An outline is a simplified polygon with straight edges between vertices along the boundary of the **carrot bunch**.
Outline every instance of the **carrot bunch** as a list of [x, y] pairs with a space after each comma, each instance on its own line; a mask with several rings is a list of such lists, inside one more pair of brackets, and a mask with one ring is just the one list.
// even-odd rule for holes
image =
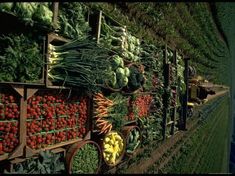
[[102, 119], [109, 116], [109, 112], [111, 108], [114, 104], [113, 101], [103, 96], [103, 94], [99, 93], [98, 93], [94, 95], [94, 105], [95, 111], [94, 109], [95, 116], [94, 116], [96, 120], [96, 125], [100, 132], [99, 134], [105, 134], [111, 131], [112, 127], [112, 125], [108, 120]]

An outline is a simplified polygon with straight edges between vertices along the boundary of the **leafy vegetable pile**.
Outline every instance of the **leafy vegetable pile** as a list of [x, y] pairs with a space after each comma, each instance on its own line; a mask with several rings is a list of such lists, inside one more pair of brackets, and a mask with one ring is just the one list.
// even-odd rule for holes
[[21, 82], [35, 82], [39, 80], [42, 73], [43, 62], [42, 55], [41, 53], [39, 44], [32, 37], [23, 35], [24, 34], [17, 35], [13, 34], [6, 35], [4, 35], [0, 37], [0, 64], [1, 68], [0, 75], [0, 81]]
[[142, 50], [141, 53], [141, 62], [144, 66], [145, 67], [145, 71], [146, 81], [144, 85], [144, 90], [147, 91], [153, 91], [159, 88], [161, 85], [163, 81], [162, 68], [163, 70], [163, 51], [161, 47], [157, 47], [152, 44], [144, 43], [144, 41], [141, 45]]
[[52, 20], [53, 14], [49, 7], [50, 5], [50, 3], [34, 2], [17, 2], [15, 3], [0, 3], [0, 11], [5, 12], [9, 12], [17, 16], [21, 20], [27, 24], [29, 24], [32, 26], [36, 23], [50, 27], [52, 26]]
[[157, 118], [153, 115], [151, 115], [147, 117], [149, 118], [140, 118], [138, 119], [138, 123], [141, 128], [141, 132], [143, 140], [143, 145], [149, 144], [150, 143], [155, 140], [160, 140], [162, 137], [162, 120], [161, 118]]
[[13, 3], [11, 2], [7, 3], [0, 3], [0, 11], [3, 12], [11, 12], [12, 6], [13, 8]]
[[184, 79], [184, 66], [182, 57], [179, 55], [177, 55], [177, 73], [179, 88], [179, 92], [180, 90], [181, 94], [185, 92], [186, 88], [186, 85]]
[[144, 67], [141, 65], [130, 64], [129, 68], [130, 72], [130, 74], [128, 84], [126, 88], [127, 89], [123, 89], [127, 92], [132, 92], [137, 90], [141, 88], [144, 84], [146, 80], [144, 73]]
[[[13, 172], [9, 172], [11, 173], [9, 174], [56, 174], [63, 173], [65, 169], [64, 162], [60, 153], [56, 154], [53, 153], [48, 150], [44, 151], [39, 153], [39, 158], [31, 158], [21, 163], [15, 164], [13, 167]], [[4, 173], [7, 174], [10, 173], [4, 170]]]
[[96, 173], [99, 166], [99, 162], [100, 160], [99, 156], [99, 152], [96, 146], [92, 144], [87, 143], [80, 149], [78, 151], [74, 157], [73, 156], [72, 167], [72, 174], [92, 174]]
[[110, 80], [108, 82], [108, 86], [115, 89], [120, 89], [128, 85], [128, 81], [129, 81], [128, 77], [130, 76], [130, 72], [129, 68], [124, 66], [124, 62], [122, 58], [117, 55], [113, 55], [110, 59], [111, 67], [108, 68], [112, 69], [110, 71], [112, 76]]
[[63, 36], [74, 39], [87, 37], [90, 30], [90, 28], [86, 19], [85, 20], [85, 15], [87, 12], [87, 10], [83, 3], [77, 2], [61, 2], [60, 5], [59, 24], [59, 34], [60, 32]]
[[101, 34], [100, 43], [106, 47], [111, 49], [115, 51], [118, 55], [124, 58], [129, 61], [133, 62], [137, 62], [141, 59], [140, 58], [139, 56], [141, 51], [140, 44], [140, 40], [132, 35], [128, 32], [125, 26], [123, 27], [108, 25], [105, 20], [103, 16], [102, 18], [101, 29]]

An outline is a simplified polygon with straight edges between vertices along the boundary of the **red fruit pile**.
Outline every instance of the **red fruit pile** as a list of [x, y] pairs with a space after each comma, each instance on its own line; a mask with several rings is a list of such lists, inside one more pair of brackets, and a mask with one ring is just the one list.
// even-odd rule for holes
[[[42, 143], [41, 147], [61, 142], [79, 137], [83, 137], [86, 132], [87, 116], [88, 118], [87, 109], [87, 98], [78, 98], [76, 95], [71, 98], [66, 97], [63, 93], [57, 94], [49, 92], [43, 92], [45, 93], [37, 94], [28, 99], [27, 114], [27, 119], [34, 119], [28, 121], [27, 129], [28, 135], [34, 135], [39, 136], [37, 135], [43, 132], [49, 132], [48, 134], [42, 137]], [[37, 136], [35, 139], [31, 139], [32, 136], [29, 137], [30, 142], [26, 143], [32, 148], [39, 148], [38, 145], [41, 144], [36, 142], [33, 140], [37, 140]], [[29, 129], [32, 127], [33, 125], [33, 129]]]
[[9, 153], [11, 152], [17, 147], [19, 143], [18, 134], [18, 122], [0, 122], [0, 139], [3, 139], [1, 140], [0, 141], [0, 154], [3, 154], [4, 152]]
[[[149, 110], [150, 110], [150, 106], [152, 102], [153, 98], [151, 95], [142, 95], [138, 97], [132, 102], [133, 108], [134, 109], [138, 112], [137, 113], [138, 117], [141, 118], [148, 116]], [[132, 116], [131, 118], [133, 118], [134, 114], [130, 113], [131, 117]]]

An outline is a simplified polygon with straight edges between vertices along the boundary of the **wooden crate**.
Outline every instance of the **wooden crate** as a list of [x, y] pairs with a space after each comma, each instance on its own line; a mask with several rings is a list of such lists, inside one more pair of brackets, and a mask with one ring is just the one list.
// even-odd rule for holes
[[[35, 21], [33, 27], [29, 25], [28, 25], [24, 22], [22, 22], [18, 16], [13, 13], [9, 12], [0, 12], [0, 20], [2, 24], [2, 26], [0, 32], [0, 33], [4, 34], [15, 33], [21, 33], [21, 32], [26, 34], [38, 29], [40, 29], [42, 37], [43, 36], [48, 32], [48, 29], [43, 27], [43, 25], [39, 24]], [[12, 84], [27, 85], [40, 86], [45, 84], [45, 79], [44, 81], [45, 75], [45, 69], [43, 66], [41, 69], [41, 75], [39, 79], [34, 82], [2, 82], [4, 85], [5, 83]], [[58, 2], [53, 2], [52, 5], [53, 18], [52, 19], [53, 27], [55, 30], [57, 26], [58, 8]], [[43, 54], [42, 59], [44, 63], [45, 59], [44, 61], [45, 49], [45, 40], [43, 40], [42, 43], [39, 44], [43, 51], [42, 56]], [[9, 20], [4, 20], [7, 19]]]
[[[27, 114], [28, 131], [26, 139], [31, 139], [32, 141], [32, 136], [35, 136], [38, 145], [38, 147], [34, 147], [28, 142], [26, 142], [26, 157], [32, 156], [42, 151], [46, 150], [50, 150], [63, 147], [74, 143], [79, 141], [84, 140], [90, 139], [91, 135], [91, 113], [90, 111], [91, 101], [90, 97], [85, 94], [81, 94], [78, 90], [44, 89], [36, 90], [35, 88], [35, 93], [28, 98], [27, 104], [29, 110]], [[37, 119], [37, 120], [31, 117], [32, 113], [31, 112], [30, 104], [36, 109], [45, 104], [38, 103], [34, 107], [32, 100], [36, 99], [42, 95], [42, 103], [45, 96], [43, 98], [43, 94], [47, 96], [52, 98], [56, 98], [55, 101], [49, 102], [50, 106], [45, 108], [41, 107], [42, 112], [49, 108], [51, 108], [50, 112], [54, 112], [53, 117], [49, 118], [48, 114], [41, 115], [41, 118]], [[77, 102], [82, 96], [87, 98], [83, 101], [86, 105], [85, 115], [87, 119], [83, 122], [79, 121], [81, 118], [81, 114], [79, 108], [82, 108], [81, 104]], [[42, 129], [40, 131], [34, 132], [29, 133], [31, 124], [36, 121], [39, 121], [41, 125]], [[55, 136], [51, 144], [47, 144], [46, 140], [48, 135]], [[58, 142], [58, 138], [60, 133], [64, 133], [66, 136], [64, 140]], [[46, 129], [45, 122], [49, 121], [52, 121], [52, 125], [48, 124], [51, 129]], [[74, 120], [75, 124], [69, 127], [68, 122], [70, 120]], [[74, 114], [68, 114], [70, 108], [75, 108]], [[72, 130], [75, 133], [74, 136], [69, 138], [69, 133], [70, 135]], [[62, 98], [69, 98], [63, 102], [58, 102], [62, 100]], [[82, 136], [79, 136], [83, 128], [86, 130], [82, 132]], [[37, 141], [41, 136], [43, 142]], [[54, 122], [49, 119], [57, 119]], [[59, 124], [59, 119], [61, 120], [61, 124]], [[28, 90], [29, 93], [32, 90]], [[81, 123], [85, 123], [82, 126]], [[64, 119], [63, 121], [60, 119]], [[65, 126], [58, 126], [63, 125]], [[74, 97], [77, 96], [77, 98]]]
[[[91, 98], [83, 92], [82, 94], [79, 90], [59, 89], [49, 89], [45, 88], [38, 89], [38, 87], [28, 87], [24, 85], [18, 85], [2, 84], [0, 87], [0, 95], [6, 92], [8, 94], [13, 95], [17, 98], [17, 102], [18, 114], [17, 118], [12, 120], [7, 119], [4, 119], [6, 114], [0, 109], [0, 124], [11, 121], [13, 123], [17, 122], [18, 126], [17, 138], [17, 142], [12, 150], [8, 152], [0, 153], [0, 161], [9, 160], [20, 158], [28, 158], [37, 155], [40, 151], [49, 150], [58, 150], [69, 145], [82, 140], [86, 140], [91, 138], [91, 114], [90, 110], [91, 102]], [[86, 105], [86, 110], [84, 111], [84, 115], [86, 118], [83, 122], [80, 114], [72, 113], [67, 115], [66, 124], [69, 119], [74, 119], [76, 123], [76, 126], [70, 126], [71, 128], [68, 128], [67, 125], [59, 128], [58, 122], [55, 126], [59, 129], [48, 131], [42, 132], [43, 130], [31, 132], [31, 134], [29, 133], [30, 129], [36, 129], [32, 126], [32, 122], [36, 121], [32, 114], [32, 109], [35, 110], [41, 106], [42, 101], [38, 102], [36, 101], [37, 96], [41, 94], [45, 91], [49, 91], [54, 95], [58, 95], [61, 91], [65, 92], [66, 90], [66, 95], [71, 97], [67, 99], [65, 103], [60, 103], [68, 106], [61, 106], [61, 110], [66, 109], [74, 108], [73, 112], [77, 112], [81, 110], [82, 106], [78, 103], [72, 107], [71, 101], [72, 102], [78, 101], [73, 97], [77, 96], [79, 99], [82, 95], [86, 98], [83, 103]], [[50, 145], [43, 145], [44, 141], [36, 141], [41, 143], [38, 148], [31, 147], [27, 141], [29, 138], [29, 136], [36, 136], [36, 140], [32, 140], [33, 143], [37, 140], [39, 135], [46, 135], [50, 133], [54, 135], [58, 135], [61, 130], [66, 132], [66, 139], [60, 142], [60, 141], [55, 142]], [[37, 119], [42, 125], [42, 120], [47, 121], [45, 117], [45, 113], [39, 117], [42, 119]], [[73, 137], [68, 138], [68, 133], [71, 133], [72, 128], [76, 133]], [[5, 128], [2, 130], [0, 130], [0, 135], [7, 135], [10, 133], [6, 132], [4, 133]], [[53, 105], [55, 110], [58, 104], [58, 103]], [[82, 134], [79, 138], [78, 136], [78, 131]], [[44, 108], [45, 112], [49, 108]], [[6, 108], [8, 104], [2, 107]], [[54, 101], [59, 99], [57, 97]], [[4, 103], [0, 103], [1, 106]], [[57, 118], [63, 118], [62, 116]], [[81, 119], [81, 121], [77, 120]], [[27, 123], [29, 124], [27, 127]], [[58, 111], [59, 114], [59, 108]]]
[[46, 62], [44, 70], [45, 70], [44, 73], [45, 77], [44, 75], [45, 84], [47, 88], [59, 88], [64, 89], [68, 88], [66, 87], [61, 84], [60, 85], [58, 84], [56, 85], [51, 82], [48, 77], [48, 73], [49, 65], [47, 64], [49, 61], [49, 45], [51, 44], [56, 45], [60, 45], [65, 44], [65, 43], [70, 41], [70, 40], [60, 36], [57, 34], [53, 33], [49, 33], [47, 36], [47, 38], [45, 44], [46, 48], [45, 46], [45, 62]]
[[[18, 85], [13, 86], [13, 85], [2, 84], [0, 87], [1, 105], [0, 121], [1, 125], [0, 134], [0, 140], [1, 146], [3, 151], [0, 152], [0, 161], [11, 158], [17, 157], [22, 155], [23, 153], [23, 144], [24, 140], [21, 135], [24, 131], [24, 123], [23, 118], [24, 112], [22, 111], [23, 109], [24, 102], [23, 91], [24, 91], [23, 87], [22, 87]], [[11, 144], [9, 143], [14, 142]]]

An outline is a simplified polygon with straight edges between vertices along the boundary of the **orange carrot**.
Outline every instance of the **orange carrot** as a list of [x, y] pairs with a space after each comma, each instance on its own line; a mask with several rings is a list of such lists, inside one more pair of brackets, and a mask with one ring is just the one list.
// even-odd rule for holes
[[107, 131], [108, 128], [109, 130], [109, 127], [113, 124], [109, 123], [104, 127], [102, 129], [103, 132]]

